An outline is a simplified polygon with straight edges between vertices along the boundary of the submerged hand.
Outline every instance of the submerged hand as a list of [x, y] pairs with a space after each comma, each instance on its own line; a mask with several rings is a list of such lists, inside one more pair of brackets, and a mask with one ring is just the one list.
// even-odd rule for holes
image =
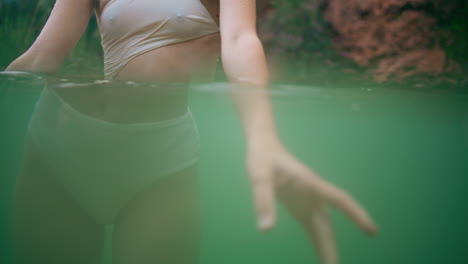
[[278, 141], [250, 149], [247, 158], [247, 167], [252, 183], [255, 203], [258, 219], [258, 227], [265, 231], [271, 229], [276, 222], [275, 196], [282, 202], [296, 220], [300, 222], [317, 249], [322, 264], [334, 264], [338, 263], [332, 225], [327, 212], [327, 206], [331, 205], [339, 209], [347, 215], [365, 232], [369, 234], [376, 234], [376, 228], [372, 220], [363, 208], [347, 193], [321, 178], [291, 155]]

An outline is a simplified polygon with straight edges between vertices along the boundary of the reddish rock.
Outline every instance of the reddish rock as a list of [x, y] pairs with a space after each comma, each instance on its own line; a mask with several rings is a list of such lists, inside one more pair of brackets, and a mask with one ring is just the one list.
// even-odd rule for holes
[[321, 53], [331, 54], [325, 47], [329, 47], [330, 36], [338, 54], [350, 59], [373, 72], [376, 80], [383, 81], [390, 79], [400, 79], [420, 73], [435, 75], [445, 72], [458, 72], [462, 71], [460, 66], [448, 58], [440, 45], [449, 45], [452, 40], [449, 33], [438, 30], [438, 20], [427, 10], [436, 9], [440, 17], [448, 18], [454, 12], [456, 5], [450, 2], [439, 0], [304, 0], [298, 1], [258, 0], [257, 5], [259, 17], [259, 34], [271, 59], [281, 58], [296, 61], [304, 60], [308, 61], [319, 60], [331, 65], [332, 63], [326, 62], [327, 56]]
[[432, 48], [437, 41], [438, 35], [434, 30], [437, 20], [424, 12], [421, 6], [427, 4], [429, 0], [328, 0], [328, 7], [325, 12], [325, 17], [336, 33], [333, 41], [336, 48], [359, 65], [374, 68], [376, 80], [383, 81], [389, 78], [404, 78], [418, 73], [439, 74], [443, 71], [446, 63], [446, 57], [444, 51], [438, 47]]
[[400, 78], [405, 78], [419, 73], [423, 73], [436, 75], [441, 73], [444, 69], [446, 59], [445, 52], [439, 48], [435, 48], [433, 49], [426, 49], [414, 50], [402, 53], [400, 53], [393, 57], [386, 57], [380, 60], [375, 71], [375, 79], [378, 81], [386, 81], [389, 77]]

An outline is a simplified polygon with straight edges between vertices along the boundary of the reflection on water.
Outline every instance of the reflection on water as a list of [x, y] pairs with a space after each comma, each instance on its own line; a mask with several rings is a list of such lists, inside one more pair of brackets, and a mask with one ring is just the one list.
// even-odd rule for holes
[[[2, 213], [0, 233], [1, 263], [12, 263], [13, 245], [37, 258], [53, 255], [63, 263], [73, 263], [70, 258], [80, 252], [73, 260], [84, 262], [100, 258], [103, 241], [101, 224], [114, 223], [113, 237], [106, 240], [107, 246], [113, 239], [114, 251], [137, 256], [154, 256], [159, 251], [160, 262], [178, 255], [180, 263], [204, 263], [317, 263], [315, 253], [297, 224], [281, 209], [277, 228], [267, 235], [256, 231], [249, 183], [244, 170], [244, 147], [240, 125], [228, 95], [232, 87], [226, 83], [192, 85], [143, 83], [55, 80], [28, 75], [16, 76], [1, 74], [0, 79], [1, 154], [0, 203]], [[324, 177], [353, 194], [372, 214], [381, 228], [380, 236], [370, 240], [363, 236], [340, 214], [332, 213], [342, 263], [468, 263], [468, 255], [463, 247], [468, 242], [466, 189], [468, 172], [468, 95], [446, 91], [413, 91], [357, 87], [326, 89], [312, 86], [274, 85], [271, 90], [279, 133], [290, 150]], [[48, 245], [49, 251], [39, 242], [46, 238], [59, 244], [62, 254]], [[108, 246], [103, 260], [110, 262]], [[163, 177], [182, 168], [181, 172], [170, 177]]]
[[57, 94], [64, 103], [70, 106], [78, 111], [95, 118], [111, 122], [122, 123], [136, 123], [149, 122], [173, 118], [184, 114], [187, 110], [187, 85], [182, 83], [158, 83], [122, 81], [104, 81], [100, 80], [84, 82], [83, 80], [75, 82], [65, 79], [48, 80], [48, 88]]

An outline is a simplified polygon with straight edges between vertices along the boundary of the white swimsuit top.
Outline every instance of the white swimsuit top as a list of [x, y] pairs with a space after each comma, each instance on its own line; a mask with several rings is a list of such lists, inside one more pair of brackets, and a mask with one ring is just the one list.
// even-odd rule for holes
[[104, 52], [104, 71], [106, 79], [113, 79], [126, 64], [134, 58], [146, 52], [168, 45], [193, 39], [213, 33], [219, 32], [219, 28], [214, 20], [203, 4], [198, 0], [110, 0], [98, 18], [98, 22], [101, 36], [101, 42]]

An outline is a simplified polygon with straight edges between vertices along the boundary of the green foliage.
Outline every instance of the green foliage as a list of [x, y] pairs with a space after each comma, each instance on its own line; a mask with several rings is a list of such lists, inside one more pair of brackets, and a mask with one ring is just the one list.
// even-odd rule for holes
[[440, 45], [444, 48], [447, 58], [456, 61], [468, 71], [468, 21], [466, 17], [468, 14], [468, 2], [465, 0], [452, 0], [448, 1], [442, 0], [429, 0], [417, 8], [424, 11], [431, 16], [435, 18], [437, 22], [435, 30], [438, 33], [436, 45]]
[[273, 0], [272, 5], [275, 10], [271, 16], [264, 18], [261, 22], [261, 31], [265, 34], [271, 34], [270, 39], [264, 44], [279, 53], [293, 59], [298, 59], [307, 60], [313, 58], [313, 52], [318, 51], [328, 53], [332, 53], [330, 35], [326, 22], [322, 15], [324, 6], [321, 1], [313, 0], [291, 0], [287, 1]]
[[343, 60], [336, 52], [332, 43], [332, 33], [322, 13], [326, 7], [326, 1], [320, 0], [290, 0], [286, 1], [278, 0], [272, 0], [273, 11], [261, 18], [259, 30], [269, 57], [281, 66], [280, 75], [282, 79], [291, 77], [294, 79], [303, 79], [319, 72], [323, 73], [322, 69], [331, 67], [337, 59]]
[[5, 68], [8, 64], [10, 62], [17, 57], [29, 47], [39, 33], [42, 26], [47, 18], [47, 13], [51, 11], [45, 4], [45, 0], [38, 1], [36, 5], [26, 4], [25, 1], [5, 1], [3, 0], [0, 9], [0, 35], [2, 36], [2, 40], [0, 52], [0, 67]]
[[447, 34], [442, 44], [446, 51], [447, 56], [451, 59], [455, 60], [459, 63], [465, 66], [465, 69], [468, 69], [468, 20], [465, 18], [468, 14], [468, 3], [462, 1], [453, 11], [449, 18], [441, 20], [440, 26], [441, 30], [444, 30]]

